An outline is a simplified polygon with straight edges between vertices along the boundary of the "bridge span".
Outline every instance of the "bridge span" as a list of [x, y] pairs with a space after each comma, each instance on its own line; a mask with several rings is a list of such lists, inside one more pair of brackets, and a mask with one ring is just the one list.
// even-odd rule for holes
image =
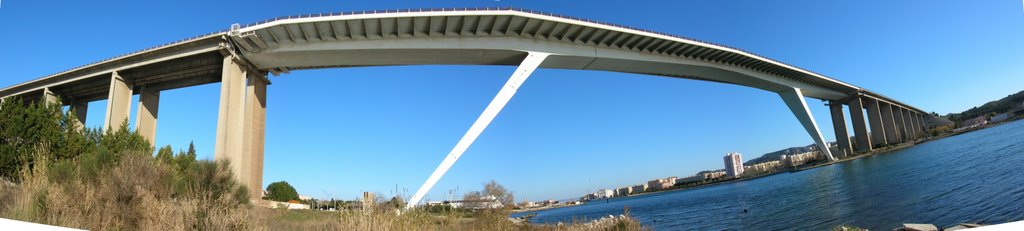
[[[208, 34], [112, 58], [4, 88], [0, 92], [2, 100], [20, 99], [26, 102], [58, 102], [70, 107], [84, 122], [89, 101], [108, 100], [104, 122], [104, 129], [118, 129], [118, 124], [129, 119], [132, 95], [140, 94], [135, 129], [153, 143], [155, 137], [161, 91], [220, 82], [221, 88], [214, 158], [230, 160], [237, 179], [249, 187], [252, 199], [258, 199], [262, 184], [264, 136], [268, 73], [276, 75], [304, 69], [437, 64], [470, 65], [518, 65], [517, 69], [480, 116], [411, 200], [408, 206], [414, 206], [445, 173], [496, 116], [535, 69], [546, 68], [623, 72], [708, 81], [751, 87], [777, 93], [823, 153], [831, 160], [889, 145], [913, 141], [926, 135], [924, 122], [927, 112], [877, 93], [784, 63], [726, 46], [656, 32], [582, 19], [510, 8], [479, 8], [381, 11], [311, 15], [278, 18], [244, 26], [234, 25], [228, 30]], [[839, 152], [830, 151], [805, 101], [804, 96], [829, 101]], [[849, 111], [854, 137], [849, 134], [844, 115]]]

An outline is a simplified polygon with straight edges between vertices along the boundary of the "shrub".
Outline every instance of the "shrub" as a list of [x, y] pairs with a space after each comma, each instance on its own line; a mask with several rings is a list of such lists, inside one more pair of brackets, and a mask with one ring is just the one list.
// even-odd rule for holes
[[20, 184], [6, 183], [0, 186], [0, 216], [15, 219], [61, 226], [101, 230], [158, 230], [207, 229], [222, 230], [251, 229], [262, 227], [261, 220], [254, 220], [246, 189], [234, 181], [228, 163], [196, 160], [194, 147], [170, 158], [164, 150], [159, 159], [152, 156], [152, 150], [143, 138], [123, 125], [118, 132], [110, 132], [87, 139], [92, 146], [81, 148], [82, 153], [54, 155], [52, 147], [43, 142], [35, 147], [35, 153], [17, 170], [21, 173], [14, 178], [20, 179]]
[[286, 202], [290, 200], [300, 200], [297, 191], [291, 185], [284, 181], [280, 181], [269, 184], [266, 189], [267, 193], [266, 199], [275, 201]]

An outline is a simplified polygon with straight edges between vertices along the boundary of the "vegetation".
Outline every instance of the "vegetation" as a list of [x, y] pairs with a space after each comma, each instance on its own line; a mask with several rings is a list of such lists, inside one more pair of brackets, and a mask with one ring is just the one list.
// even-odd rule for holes
[[[12, 98], [4, 101], [0, 111], [0, 177], [16, 182], [20, 180], [22, 167], [33, 166], [36, 149], [43, 149], [50, 160], [59, 161], [74, 159], [76, 154], [94, 152], [98, 143], [113, 144], [110, 139], [101, 140], [103, 134], [95, 130], [83, 130], [75, 125], [77, 120], [72, 112], [63, 112], [58, 105], [31, 103], [27, 105], [22, 105], [22, 99]], [[122, 144], [112, 145], [107, 148], [123, 149], [133, 141], [124, 140]], [[109, 152], [118, 150], [106, 150]]]
[[464, 195], [464, 200], [473, 201], [480, 200], [487, 196], [493, 196], [504, 206], [509, 207], [514, 205], [514, 198], [513, 194], [506, 189], [495, 181], [491, 180], [490, 182], [484, 184], [484, 187], [482, 191], [475, 191], [469, 192]]
[[979, 107], [975, 107], [960, 113], [952, 113], [947, 116], [949, 119], [959, 124], [960, 122], [980, 116], [985, 115], [991, 115], [1006, 112], [1022, 106], [1022, 102], [1024, 102], [1024, 91], [1023, 91], [1010, 95], [998, 100], [989, 102]]
[[556, 230], [646, 230], [639, 222], [627, 216], [623, 216], [595, 221], [576, 221], [565, 224], [539, 225], [528, 224], [509, 219], [509, 210], [483, 210], [475, 212], [472, 217], [466, 217], [459, 213], [435, 213], [424, 210], [411, 210], [398, 215], [392, 210], [376, 208], [360, 210], [326, 211], [309, 210], [305, 211], [273, 209], [257, 208], [257, 213], [261, 215], [260, 219], [268, 221], [266, 228], [270, 230], [416, 230], [537, 230], [541, 231]]
[[23, 106], [19, 104], [5, 104], [0, 111], [4, 116], [0, 126], [3, 131], [1, 149], [5, 150], [3, 163], [4, 177], [18, 183], [0, 187], [0, 217], [71, 227], [101, 230], [198, 229], [250, 229], [260, 224], [251, 222], [246, 189], [235, 182], [226, 164], [195, 160], [194, 150], [169, 156], [169, 147], [162, 148], [159, 158], [153, 157], [153, 149], [145, 139], [128, 129], [125, 121], [116, 132], [77, 128], [73, 112], [62, 112], [59, 106], [34, 104]]
[[267, 195], [264, 199], [275, 201], [286, 202], [292, 200], [300, 200], [299, 196], [296, 190], [291, 185], [284, 181], [280, 181], [269, 184], [266, 189]]
[[[399, 197], [374, 205], [332, 212], [310, 210], [298, 211], [254, 207], [248, 200], [246, 188], [235, 182], [228, 163], [196, 159], [196, 148], [190, 144], [187, 150], [175, 153], [170, 145], [160, 148], [155, 154], [151, 144], [122, 123], [119, 128], [106, 131], [76, 127], [77, 121], [73, 112], [65, 112], [57, 105], [30, 104], [22, 105], [18, 99], [7, 99], [0, 112], [0, 217], [61, 226], [94, 230], [386, 230], [635, 230], [642, 229], [639, 223], [628, 217], [568, 225], [530, 225], [508, 219], [510, 210], [504, 209], [472, 211], [470, 216], [462, 212], [419, 209], [398, 213], [405, 203]], [[295, 190], [284, 181], [267, 187], [278, 199], [298, 199]], [[483, 192], [511, 201], [512, 194], [496, 183], [486, 184]]]

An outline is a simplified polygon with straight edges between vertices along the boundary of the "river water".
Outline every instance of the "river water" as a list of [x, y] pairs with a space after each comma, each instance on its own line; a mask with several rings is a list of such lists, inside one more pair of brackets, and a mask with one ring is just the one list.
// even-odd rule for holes
[[994, 127], [920, 144], [900, 150], [799, 172], [781, 174], [751, 180], [693, 189], [614, 199], [578, 206], [531, 212], [538, 215], [530, 220], [535, 223], [571, 222], [575, 219], [591, 219], [623, 213], [623, 208], [628, 207], [631, 215], [655, 230], [826, 230], [844, 224], [848, 224], [873, 230], [890, 230], [904, 223], [932, 223], [942, 228], [965, 222], [1000, 223], [1024, 219], [1024, 119]]

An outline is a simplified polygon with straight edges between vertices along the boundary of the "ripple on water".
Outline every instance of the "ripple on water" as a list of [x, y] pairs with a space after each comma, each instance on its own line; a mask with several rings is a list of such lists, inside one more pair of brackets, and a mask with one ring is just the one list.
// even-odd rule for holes
[[850, 224], [876, 230], [889, 230], [905, 222], [927, 222], [943, 227], [965, 222], [999, 223], [1024, 218], [1024, 180], [1024, 172], [1018, 167], [1024, 164], [1024, 121], [1017, 121], [999, 126], [933, 141], [886, 154], [867, 157], [834, 165], [792, 173], [787, 173], [736, 183], [613, 200], [607, 204], [597, 204], [538, 211], [534, 221], [545, 223], [569, 222], [578, 217], [598, 218], [604, 216], [621, 214], [623, 206], [630, 206], [631, 214], [653, 229], [679, 230], [826, 230], [842, 224]]

